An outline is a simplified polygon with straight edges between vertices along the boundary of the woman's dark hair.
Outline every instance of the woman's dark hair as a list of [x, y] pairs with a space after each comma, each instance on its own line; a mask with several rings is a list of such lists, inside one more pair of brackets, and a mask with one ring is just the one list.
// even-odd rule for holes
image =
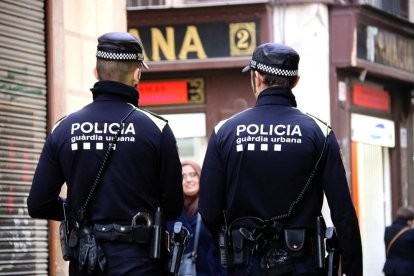
[[400, 207], [397, 211], [397, 218], [403, 219], [406, 220], [413, 220], [414, 218], [414, 208], [410, 206], [402, 206], [404, 207]]

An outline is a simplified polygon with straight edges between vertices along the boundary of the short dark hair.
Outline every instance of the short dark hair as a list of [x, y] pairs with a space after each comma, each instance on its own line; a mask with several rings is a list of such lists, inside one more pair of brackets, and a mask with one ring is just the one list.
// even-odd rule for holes
[[397, 211], [397, 218], [403, 219], [406, 220], [413, 220], [414, 218], [414, 208], [410, 206], [402, 206], [404, 207], [400, 207]]
[[136, 68], [138, 67], [138, 63], [135, 61], [119, 61], [109, 60], [97, 59], [96, 67], [97, 69], [97, 73], [99, 80], [110, 80], [125, 83], [128, 81], [129, 74]]
[[269, 87], [272, 86], [280, 86], [285, 87], [292, 88], [296, 78], [296, 76], [292, 77], [288, 77], [280, 76], [273, 75], [263, 74], [259, 72], [264, 78], [263, 82], [264, 82], [265, 85]]

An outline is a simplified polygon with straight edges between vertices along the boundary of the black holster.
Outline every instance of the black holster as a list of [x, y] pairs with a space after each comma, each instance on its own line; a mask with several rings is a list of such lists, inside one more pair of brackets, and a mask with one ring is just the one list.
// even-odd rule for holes
[[71, 229], [68, 221], [66, 220], [65, 220], [60, 223], [60, 236], [61, 246], [62, 256], [65, 261], [70, 261], [74, 259], [74, 255], [73, 248], [71, 248], [69, 244]]
[[65, 261], [70, 261], [74, 259], [74, 253], [73, 248], [71, 248], [69, 244], [70, 240], [70, 236], [72, 228], [67, 216], [67, 209], [65, 200], [63, 200], [62, 205], [64, 217], [63, 221], [61, 221], [60, 226], [60, 236], [61, 246], [62, 256]]
[[230, 255], [228, 255], [232, 257], [231, 263], [235, 266], [243, 266], [248, 264], [250, 255], [250, 241], [243, 236], [239, 229], [231, 230], [232, 251]]
[[243, 236], [239, 229], [235, 229], [228, 231], [222, 230], [219, 234], [219, 241], [220, 261], [222, 266], [225, 267], [243, 266], [248, 264], [251, 252], [251, 246], [250, 241]]
[[338, 273], [340, 262], [340, 253], [337, 235], [334, 227], [328, 227], [326, 230], [326, 250], [328, 254], [327, 255], [325, 260], [326, 264], [326, 271], [328, 276], [333, 276], [338, 275]]

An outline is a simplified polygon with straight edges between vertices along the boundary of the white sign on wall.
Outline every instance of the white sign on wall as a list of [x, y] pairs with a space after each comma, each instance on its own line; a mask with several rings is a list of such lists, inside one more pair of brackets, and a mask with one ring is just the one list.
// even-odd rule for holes
[[166, 114], [160, 115], [169, 121], [168, 122], [176, 138], [202, 137], [206, 136], [206, 113], [185, 113], [183, 114]]
[[393, 121], [385, 119], [374, 117], [358, 114], [353, 113], [351, 116], [351, 139], [354, 141], [369, 144], [382, 146], [387, 147], [395, 147], [395, 125]]

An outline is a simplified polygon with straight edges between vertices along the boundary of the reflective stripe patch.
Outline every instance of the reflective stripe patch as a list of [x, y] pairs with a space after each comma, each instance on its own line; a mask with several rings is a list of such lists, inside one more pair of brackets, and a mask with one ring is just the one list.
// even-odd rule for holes
[[329, 134], [331, 130], [331, 126], [327, 123], [316, 117], [311, 114], [307, 113], [305, 113], [306, 115], [314, 120], [320, 128], [325, 137], [327, 137]]
[[220, 128], [221, 128], [224, 123], [236, 116], [251, 109], [252, 108], [248, 108], [248, 109], [242, 111], [234, 115], [229, 118], [225, 119], [221, 121], [215, 126], [214, 130], [216, 134], [217, 134]]
[[141, 108], [136, 108], [136, 110], [144, 114], [150, 119], [154, 122], [154, 124], [158, 127], [161, 132], [168, 123], [168, 121], [160, 116], [152, 113], [146, 110], [140, 109]]
[[67, 116], [65, 116], [63, 117], [56, 122], [51, 132], [52, 134], [53, 132], [56, 128], [63, 120], [67, 118]]

